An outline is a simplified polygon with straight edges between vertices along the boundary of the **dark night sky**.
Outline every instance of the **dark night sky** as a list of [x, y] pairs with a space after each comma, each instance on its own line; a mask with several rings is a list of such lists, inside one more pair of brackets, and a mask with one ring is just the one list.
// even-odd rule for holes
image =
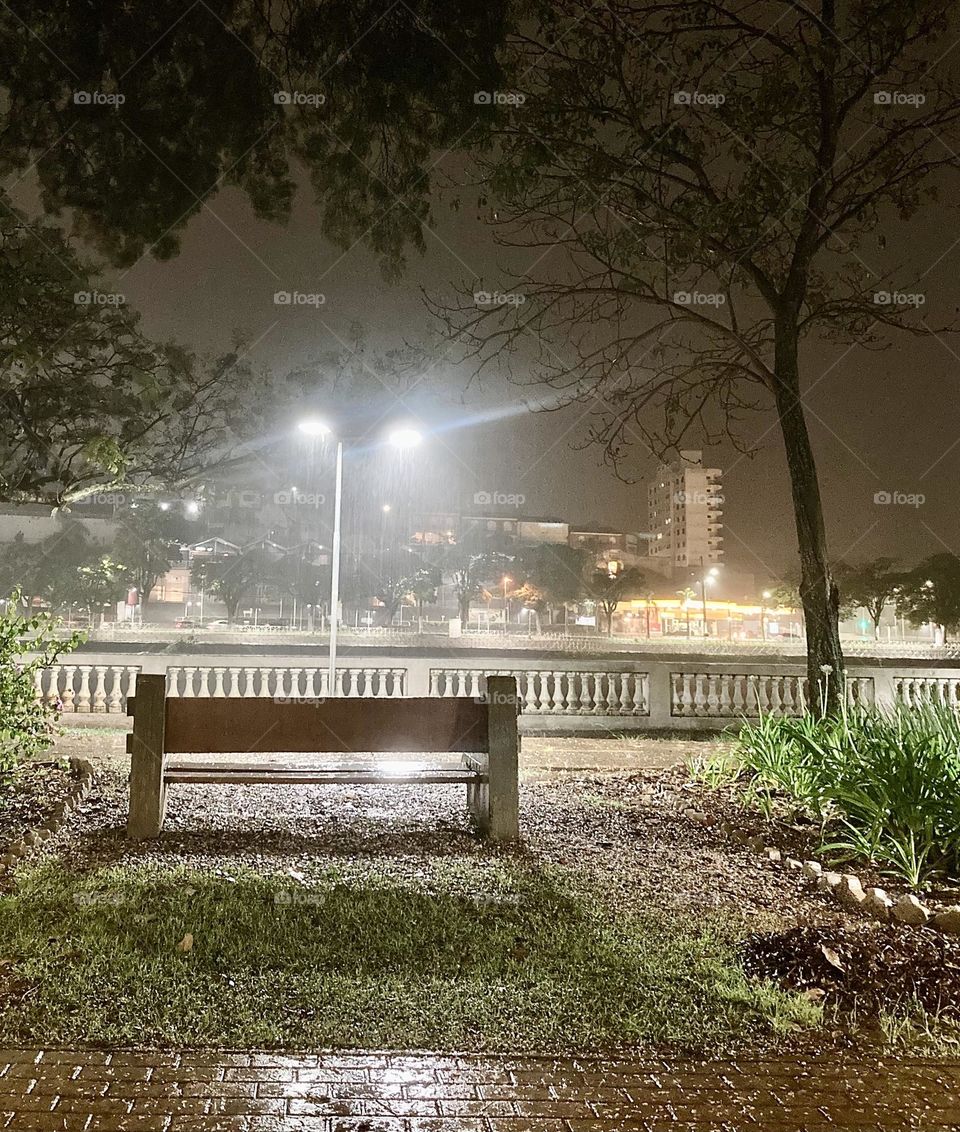
[[[403, 282], [386, 284], [362, 245], [344, 253], [322, 238], [308, 189], [303, 188], [286, 227], [256, 220], [244, 198], [231, 190], [212, 197], [185, 230], [181, 255], [163, 264], [146, 258], [113, 282], [142, 313], [147, 332], [211, 350], [226, 347], [237, 328], [252, 342], [255, 361], [283, 372], [330, 348], [355, 322], [363, 325], [372, 345], [397, 346], [406, 338], [426, 338], [432, 327], [419, 288], [443, 289], [449, 280], [481, 274], [489, 287], [498, 282], [489, 234], [469, 208], [455, 214], [438, 210], [438, 234], [429, 236], [426, 257], [413, 255]], [[888, 552], [907, 562], [946, 548], [959, 553], [956, 493], [960, 463], [960, 342], [934, 337], [900, 337], [884, 353], [831, 345], [807, 348], [807, 406], [824, 490], [832, 553], [854, 559]], [[645, 529], [644, 486], [621, 483], [603, 466], [599, 449], [575, 450], [584, 437], [583, 406], [557, 412], [533, 415], [523, 411], [491, 423], [451, 429], [430, 441], [440, 486], [458, 482], [464, 499], [481, 489], [525, 494], [525, 511]], [[762, 447], [752, 459], [723, 446], [707, 451], [709, 461], [725, 470], [727, 559], [758, 574], [779, 572], [793, 563], [795, 542], [786, 472], [773, 415], [757, 415], [752, 428]], [[907, 248], [916, 269], [900, 288], [925, 292], [924, 316], [932, 326], [947, 322], [960, 302], [957, 278], [960, 233], [953, 208], [929, 206], [929, 212], [889, 233], [885, 261], [873, 263], [869, 249], [860, 253], [869, 267], [886, 268]], [[463, 376], [451, 370], [440, 378], [448, 391], [421, 390], [419, 404], [436, 399], [435, 411], [450, 420], [471, 419], [488, 407], [522, 403], [518, 389], [495, 383], [462, 399]], [[324, 292], [327, 301], [321, 309], [275, 307], [272, 293], [280, 289]], [[874, 504], [878, 490], [925, 495], [923, 506]]]

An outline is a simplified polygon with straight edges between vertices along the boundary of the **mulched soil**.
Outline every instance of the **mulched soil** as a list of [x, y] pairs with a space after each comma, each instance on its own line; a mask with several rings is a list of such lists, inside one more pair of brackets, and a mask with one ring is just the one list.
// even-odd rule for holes
[[741, 962], [750, 976], [769, 979], [786, 989], [805, 992], [812, 998], [862, 1016], [871, 1016], [896, 1003], [907, 1005], [917, 1001], [927, 1012], [960, 1022], [960, 937], [947, 937], [929, 929], [904, 930], [893, 926], [873, 923], [854, 923], [823, 926], [798, 926], [782, 932], [750, 934], [741, 945]]
[[[856, 919], [799, 873], [735, 843], [723, 826], [760, 835], [798, 857], [810, 856], [812, 834], [791, 820], [772, 823], [745, 811], [735, 791], [711, 791], [691, 781], [685, 768], [651, 769], [639, 773], [565, 774], [528, 781], [521, 787], [522, 847], [493, 849], [477, 839], [466, 817], [462, 789], [444, 786], [422, 789], [363, 786], [178, 786], [171, 790], [164, 833], [156, 842], [126, 841], [127, 782], [120, 756], [101, 760], [94, 792], [41, 852], [57, 855], [71, 868], [85, 871], [117, 863], [149, 862], [165, 867], [183, 865], [228, 877], [242, 866], [273, 874], [294, 871], [308, 883], [334, 865], [347, 873], [423, 883], [429, 860], [466, 858], [495, 872], [504, 857], [524, 860], [531, 868], [559, 866], [578, 876], [585, 888], [603, 891], [612, 908], [676, 910], [677, 914], [734, 917], [750, 932], [741, 957], [750, 976], [772, 979], [840, 1007], [864, 1013], [915, 996], [928, 1008], [960, 1017], [960, 940], [946, 940], [930, 930], [905, 930]], [[90, 735], [86, 756], [107, 737]], [[828, 961], [824, 947], [838, 956], [842, 971]], [[684, 813], [697, 810], [707, 824]]]
[[58, 804], [64, 802], [74, 784], [68, 764], [59, 760], [54, 764], [43, 762], [28, 763], [15, 771], [0, 776], [0, 856], [7, 844], [19, 838], [31, 827], [35, 827], [49, 817]]

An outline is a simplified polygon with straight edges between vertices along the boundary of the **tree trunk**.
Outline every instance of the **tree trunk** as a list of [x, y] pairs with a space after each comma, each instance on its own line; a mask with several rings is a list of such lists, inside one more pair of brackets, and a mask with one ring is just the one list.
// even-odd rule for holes
[[463, 626], [466, 626], [469, 620], [470, 601], [470, 597], [469, 593], [462, 593], [458, 595], [458, 614]]
[[839, 635], [839, 591], [830, 571], [821, 498], [815, 463], [800, 395], [796, 319], [794, 315], [777, 318], [775, 354], [775, 398], [789, 471], [801, 567], [800, 593], [807, 638], [807, 669], [810, 698], [809, 708], [831, 714], [838, 712], [842, 701], [844, 682], [844, 664]]

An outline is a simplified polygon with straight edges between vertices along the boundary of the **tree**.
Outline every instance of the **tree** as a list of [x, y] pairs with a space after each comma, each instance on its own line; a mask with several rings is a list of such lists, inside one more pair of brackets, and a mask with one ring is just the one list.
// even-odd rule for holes
[[216, 556], [198, 560], [191, 566], [191, 579], [194, 586], [213, 595], [223, 602], [230, 620], [235, 619], [241, 603], [252, 595], [258, 587], [276, 580], [278, 575], [278, 559], [264, 548], [254, 547], [235, 555]]
[[149, 595], [160, 579], [179, 558], [182, 544], [188, 541], [186, 523], [181, 514], [169, 508], [165, 509], [149, 501], [144, 501], [124, 512], [113, 546], [113, 552], [126, 564], [131, 582], [137, 588], [142, 608], [148, 604]]
[[914, 628], [929, 623], [939, 627], [945, 644], [949, 634], [957, 632], [960, 627], [960, 558], [950, 553], [940, 553], [928, 558], [907, 574], [902, 577], [900, 591], [897, 596], [897, 610]]
[[207, 360], [175, 345], [148, 341], [122, 295], [105, 287], [54, 225], [26, 220], [0, 196], [0, 499], [34, 499], [59, 507], [100, 492], [137, 494], [199, 481], [213, 468], [246, 455], [268, 429], [268, 423], [302, 396], [302, 385], [257, 372], [235, 351]]
[[642, 571], [634, 567], [629, 567], [616, 572], [598, 569], [588, 578], [587, 589], [592, 598], [602, 610], [606, 618], [606, 631], [608, 636], [612, 636], [612, 619], [621, 601], [641, 596], [646, 589], [646, 578]]
[[842, 607], [854, 609], [865, 608], [873, 622], [875, 639], [879, 639], [881, 618], [886, 607], [894, 601], [903, 580], [902, 574], [894, 570], [895, 561], [891, 558], [882, 557], [856, 565], [839, 564], [835, 569], [838, 580]]
[[0, 176], [33, 169], [48, 213], [71, 213], [78, 233], [115, 263], [126, 267], [148, 252], [163, 260], [177, 253], [181, 231], [221, 186], [241, 191], [261, 219], [280, 220], [288, 216], [294, 192], [293, 161], [309, 171], [325, 234], [345, 248], [363, 239], [392, 271], [400, 269], [407, 246], [422, 248], [431, 212], [426, 191], [437, 154], [463, 141], [477, 121], [476, 91], [502, 89], [496, 54], [507, 1], [431, 0], [293, 0], [280, 6], [270, 0], [209, 0], [185, 9], [182, 0], [131, 0], [65, 4], [52, 0], [12, 0], [0, 6], [0, 56], [4, 61], [4, 98], [0, 104]]
[[75, 588], [71, 586], [70, 593], [75, 593], [77, 602], [88, 609], [92, 625], [97, 625], [102, 622], [104, 609], [122, 599], [126, 594], [131, 578], [130, 573], [125, 565], [117, 561], [108, 552], [96, 556], [93, 560], [77, 568], [75, 578]]
[[908, 274], [895, 275], [876, 238], [910, 216], [937, 187], [938, 175], [957, 162], [960, 98], [946, 54], [952, 6], [947, 0], [796, 4], [711, 0], [706, 3], [562, 0], [519, 5], [524, 19], [503, 52], [508, 88], [525, 97], [522, 108], [493, 109], [495, 144], [479, 158], [492, 222], [501, 244], [535, 253], [532, 267], [497, 284], [497, 291], [522, 295], [523, 302], [477, 305], [477, 281], [465, 280], [460, 302], [433, 305], [479, 365], [535, 342], [540, 352], [530, 379], [560, 391], [550, 403], [585, 402], [596, 410], [590, 434], [621, 469], [634, 441], [666, 454], [696, 432], [746, 445], [742, 418], [753, 409], [774, 407], [789, 473], [801, 571], [800, 593], [807, 632], [811, 700], [838, 709], [843, 667], [838, 625], [839, 595], [830, 568], [819, 482], [803, 399], [812, 377], [803, 344], [817, 339], [879, 347], [889, 331], [931, 332], [918, 322]]
[[503, 554], [474, 549], [468, 544], [459, 544], [443, 548], [442, 563], [443, 572], [449, 576], [457, 602], [458, 616], [465, 627], [468, 622], [471, 604], [485, 592], [486, 585], [501, 577], [509, 566], [511, 559]]
[[525, 548], [519, 552], [519, 568], [524, 579], [524, 585], [530, 587], [531, 593], [523, 599], [528, 603], [539, 600], [550, 609], [552, 622], [555, 609], [579, 601], [585, 593], [585, 573], [590, 554], [582, 548], [575, 548], [562, 544], [543, 543], [531, 548]]

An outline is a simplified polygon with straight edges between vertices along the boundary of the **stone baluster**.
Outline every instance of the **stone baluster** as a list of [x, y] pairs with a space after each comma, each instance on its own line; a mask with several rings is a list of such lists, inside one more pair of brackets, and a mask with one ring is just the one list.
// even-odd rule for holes
[[74, 710], [85, 713], [89, 712], [91, 707], [90, 680], [91, 670], [91, 666], [83, 665], [78, 666], [79, 674], [79, 687]]
[[[105, 671], [109, 673], [109, 681], [105, 680], [105, 690], [106, 694], [104, 710], [108, 713], [118, 713], [122, 711], [122, 692], [121, 683], [123, 671], [122, 666], [111, 666]], [[109, 683], [109, 692], [106, 692], [106, 683]]]
[[212, 670], [213, 674], [213, 688], [212, 693], [213, 697], [218, 698], [223, 697], [229, 693], [225, 693], [224, 685], [225, 667], [216, 667]]
[[273, 694], [270, 687], [271, 681], [271, 676], [275, 670], [268, 667], [258, 667], [259, 682], [257, 695], [261, 697], [267, 697]]
[[392, 680], [390, 694], [392, 698], [402, 698], [405, 690], [404, 685], [406, 670], [402, 668], [396, 668], [392, 670]]
[[701, 716], [708, 714], [707, 706], [706, 687], [706, 675], [701, 673], [694, 674], [694, 715]]
[[338, 695], [342, 697], [347, 695], [346, 689], [349, 685], [350, 670], [341, 668], [336, 670], [334, 674], [334, 684]]
[[579, 683], [579, 698], [577, 710], [577, 714], [588, 714], [592, 708], [590, 693], [588, 673], [578, 672], [575, 677]]
[[92, 702], [91, 706], [94, 713], [105, 713], [107, 709], [107, 697], [106, 693], [107, 677], [109, 670], [106, 666], [96, 666], [93, 670]]
[[211, 698], [210, 680], [212, 673], [212, 669], [207, 666], [201, 666], [197, 668], [198, 679], [197, 698]]
[[708, 715], [727, 715], [726, 709], [729, 703], [729, 691], [727, 674], [718, 675], [710, 672], [707, 676], [706, 685], [706, 709]]
[[536, 686], [536, 673], [529, 671], [515, 673], [518, 683], [518, 692], [522, 699], [522, 710], [534, 714], [538, 713], [539, 709]]
[[630, 682], [633, 686], [633, 693], [631, 703], [631, 715], [647, 715], [650, 711], [650, 694], [648, 686], [648, 678], [644, 672], [635, 672]]
[[256, 669], [245, 667], [239, 670], [239, 675], [242, 680], [243, 689], [242, 692], [242, 698], [255, 698], [255, 679]]
[[782, 677], [782, 713], [786, 716], [795, 716], [797, 713], [795, 699], [796, 680], [794, 676], [790, 675]]
[[35, 698], [41, 702], [47, 702], [47, 697], [44, 691], [44, 675], [49, 672], [49, 669], [36, 669], [34, 675]]
[[62, 703], [64, 712], [71, 712], [75, 710], [74, 703], [75, 699], [74, 684], [74, 675], [76, 671], [76, 666], [72, 665], [67, 665], [62, 667], [61, 671], [63, 675], [63, 687], [60, 693], [60, 699]]
[[182, 694], [184, 698], [196, 698], [195, 685], [195, 675], [197, 671], [197, 667], [184, 667], [184, 685]]

